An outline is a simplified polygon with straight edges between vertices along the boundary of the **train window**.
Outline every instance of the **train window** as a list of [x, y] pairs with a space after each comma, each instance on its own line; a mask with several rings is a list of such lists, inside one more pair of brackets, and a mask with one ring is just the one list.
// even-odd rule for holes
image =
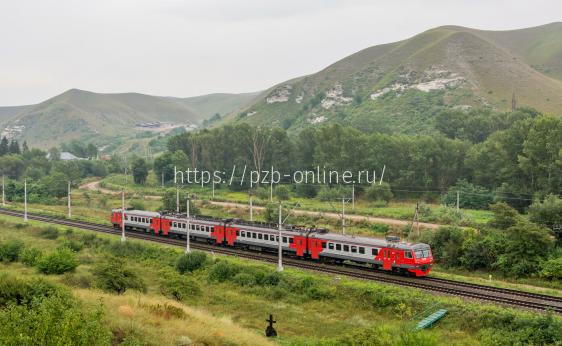
[[379, 252], [379, 249], [375, 248], [372, 249], [372, 254], [373, 256], [377, 256]]
[[255, 232], [252, 232], [252, 238], [255, 239], [256, 239], [257, 235]]
[[245, 231], [241, 231], [241, 237], [245, 237]]
[[412, 256], [412, 252], [410, 251], [405, 251], [404, 253], [404, 257], [407, 258], [412, 259], [410, 258], [414, 258]]
[[341, 251], [341, 244], [336, 244], [336, 249], [337, 251]]
[[356, 253], [357, 251], [357, 247], [355, 246], [351, 246], [351, 251], [352, 253]]
[[260, 233], [258, 233], [258, 239], [262, 240], [260, 239], [262, 239], [262, 234]]
[[196, 225], [196, 230], [199, 231], [201, 230], [200, 225]]
[[279, 242], [279, 236], [274, 237], [277, 239], [274, 241]]
[[289, 244], [293, 244], [294, 240], [293, 238], [289, 237]]
[[125, 216], [125, 220], [128, 220], [128, 216], [126, 214]]
[[153, 219], [151, 217], [149, 220], [149, 223], [152, 223]]
[[358, 250], [360, 251], [357, 251], [361, 254], [365, 254], [365, 248], [363, 247], [359, 247]]
[[347, 251], [349, 251], [349, 246], [347, 245], [343, 245], [343, 251], [349, 252]]
[[334, 244], [332, 243], [328, 243], [328, 247], [331, 251], [332, 250], [334, 249]]
[[173, 227], [177, 227], [177, 223], [175, 222], [173, 222]]
[[236, 230], [236, 236], [240, 236], [240, 231], [238, 230]]
[[324, 249], [326, 248], [326, 243], [325, 242], [321, 242], [321, 246], [323, 250]]
[[265, 234], [264, 236], [264, 240], [267, 240], [268, 242], [269, 238], [269, 235]]
[[287, 237], [282, 237], [283, 243], [287, 243]]

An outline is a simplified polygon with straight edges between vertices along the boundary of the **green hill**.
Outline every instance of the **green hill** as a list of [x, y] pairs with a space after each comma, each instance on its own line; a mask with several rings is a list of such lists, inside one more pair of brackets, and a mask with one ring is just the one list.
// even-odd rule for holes
[[45, 148], [73, 140], [95, 141], [100, 146], [120, 142], [128, 138], [133, 138], [144, 131], [137, 124], [158, 122], [171, 124], [158, 130], [152, 129], [154, 134], [165, 132], [172, 126], [183, 126], [198, 125], [215, 113], [225, 115], [245, 106], [256, 94], [216, 94], [186, 98], [162, 97], [134, 93], [104, 94], [72, 89], [64, 93], [36, 105], [30, 106], [0, 108], [0, 123], [6, 131], [17, 129], [18, 139], [27, 141], [30, 145]]
[[298, 78], [276, 85], [260, 96], [255, 102], [238, 114], [230, 116], [228, 120], [233, 121], [276, 125], [295, 130], [300, 128], [325, 122], [347, 123], [367, 131], [398, 132], [414, 133], [431, 131], [431, 122], [436, 113], [443, 109], [450, 108], [466, 109], [479, 108], [506, 110], [511, 108], [513, 94], [518, 106], [529, 106], [545, 112], [562, 113], [562, 79], [560, 58], [562, 54], [562, 22], [539, 27], [508, 31], [485, 31], [453, 26], [445, 26], [429, 30], [403, 41], [371, 47], [347, 57], [314, 74]]

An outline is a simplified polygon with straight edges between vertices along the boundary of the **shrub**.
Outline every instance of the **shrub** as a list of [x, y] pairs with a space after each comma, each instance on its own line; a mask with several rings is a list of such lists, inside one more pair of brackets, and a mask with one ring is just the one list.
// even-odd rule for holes
[[94, 286], [95, 279], [91, 272], [68, 272], [63, 275], [62, 281], [67, 285], [82, 288], [90, 288]]
[[250, 287], [255, 285], [256, 283], [256, 279], [254, 276], [250, 274], [245, 272], [243, 272], [236, 274], [233, 278], [233, 282], [240, 286], [245, 287]]
[[261, 187], [256, 190], [256, 195], [259, 199], [264, 200], [269, 200], [270, 196], [270, 190], [263, 187]]
[[339, 199], [346, 198], [350, 198], [352, 193], [351, 192], [351, 188], [344, 186], [338, 185], [338, 186], [331, 188], [328, 186], [322, 186], [318, 192], [317, 197], [322, 201], [333, 201]]
[[[57, 290], [52, 287], [48, 294], [41, 294], [41, 290], [35, 290], [35, 294], [25, 299], [26, 304], [17, 303], [8, 305], [5, 309], [0, 309], [0, 345], [27, 345], [31, 344], [68, 345], [109, 345], [111, 340], [111, 335], [103, 319], [103, 311], [101, 306], [94, 311], [85, 310], [78, 301], [69, 294], [64, 294], [60, 292], [53, 294]], [[32, 287], [40, 281], [35, 280], [17, 285], [21, 286]], [[41, 283], [42, 289], [47, 287], [46, 283]]]
[[96, 265], [93, 271], [93, 273], [96, 278], [96, 286], [106, 291], [122, 294], [128, 289], [134, 289], [142, 292], [146, 292], [146, 286], [143, 280], [133, 271], [125, 265], [124, 261], [118, 258], [111, 258], [106, 261], [101, 262]]
[[280, 185], [275, 188], [275, 195], [278, 200], [288, 200], [290, 197], [290, 192], [288, 187], [283, 185]]
[[174, 276], [174, 277], [162, 281], [160, 285], [161, 292], [165, 295], [178, 301], [182, 301], [190, 297], [199, 296], [201, 293], [201, 288], [198, 283], [194, 280], [188, 277], [182, 276]]
[[500, 229], [507, 229], [515, 225], [518, 219], [519, 215], [517, 211], [513, 208], [507, 204], [503, 202], [497, 202], [499, 203], [491, 204], [490, 208], [494, 215], [492, 219], [489, 222], [489, 226]]
[[54, 252], [46, 256], [41, 258], [37, 264], [37, 267], [40, 272], [46, 274], [61, 274], [75, 270], [79, 263], [75, 256], [73, 252], [67, 248], [59, 248]]
[[541, 277], [551, 280], [562, 280], [562, 257], [558, 257], [560, 258], [551, 259], [542, 263], [541, 267], [542, 269], [540, 273]]
[[145, 210], [145, 206], [143, 201], [141, 200], [133, 200], [129, 203], [131, 207], [132, 208], [136, 210]]
[[74, 252], [78, 252], [82, 250], [84, 246], [85, 245], [81, 242], [71, 239], [65, 239], [60, 246], [62, 248], [67, 248]]
[[[529, 217], [532, 222], [554, 228], [555, 225], [562, 227], [562, 199], [554, 195], [550, 195], [545, 198], [543, 202], [535, 201], [529, 208]], [[558, 231], [556, 234], [559, 240], [562, 240], [562, 231]]]
[[24, 280], [7, 274], [0, 274], [0, 309], [10, 304], [23, 305], [31, 304], [34, 299], [40, 299], [52, 296], [61, 292], [60, 288], [50, 283], [43, 279]]
[[193, 251], [193, 252], [185, 254], [179, 257], [176, 263], [176, 269], [181, 275], [188, 272], [192, 272], [198, 269], [203, 267], [207, 259], [206, 253], [198, 251]]
[[368, 187], [365, 192], [365, 198], [370, 201], [382, 201], [389, 202], [393, 198], [393, 194], [391, 188], [389, 184], [385, 182], [381, 184], [373, 184]]
[[39, 249], [32, 247], [30, 248], [25, 248], [20, 255], [20, 259], [22, 263], [28, 266], [35, 266], [38, 262], [40, 259], [42, 255], [42, 251]]
[[317, 193], [317, 189], [314, 185], [303, 183], [301, 184], [297, 184], [296, 187], [296, 191], [295, 191], [297, 196], [307, 198], [312, 198], [316, 197]]
[[208, 275], [209, 280], [216, 282], [223, 282], [232, 279], [240, 270], [240, 268], [234, 264], [226, 261], [217, 261], [210, 269]]
[[24, 243], [19, 240], [8, 240], [7, 242], [0, 244], [0, 261], [13, 262], [17, 261], [24, 247]]
[[59, 232], [57, 228], [50, 226], [40, 231], [39, 235], [44, 238], [47, 239], [54, 239], [58, 238], [59, 234]]

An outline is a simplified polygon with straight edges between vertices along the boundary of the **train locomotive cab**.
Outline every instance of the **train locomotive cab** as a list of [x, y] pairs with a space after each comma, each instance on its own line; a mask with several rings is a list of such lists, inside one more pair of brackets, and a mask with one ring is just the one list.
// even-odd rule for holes
[[414, 266], [408, 271], [418, 277], [428, 275], [432, 268], [433, 260], [432, 254], [429, 244], [419, 243], [413, 246], [412, 249], [413, 260]]

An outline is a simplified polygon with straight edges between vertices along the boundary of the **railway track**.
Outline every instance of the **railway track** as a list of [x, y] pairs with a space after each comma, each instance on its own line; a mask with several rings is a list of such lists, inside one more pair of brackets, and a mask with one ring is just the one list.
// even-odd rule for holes
[[[287, 256], [282, 260], [285, 266], [321, 272], [335, 275], [339, 275], [421, 289], [433, 292], [480, 300], [535, 310], [544, 311], [548, 310], [562, 315], [562, 298], [540, 294], [482, 285], [430, 277], [422, 278], [410, 278], [393, 275], [354, 265], [331, 265], [307, 261]], [[190, 246], [195, 249], [221, 254], [273, 263], [277, 263], [277, 254], [255, 252], [218, 246], [192, 241]], [[57, 217], [28, 213], [28, 218], [32, 220], [95, 231], [108, 234], [121, 235], [120, 231], [106, 225], [83, 221], [75, 221]], [[126, 237], [151, 241], [174, 246], [185, 247], [185, 240], [160, 237], [146, 233], [128, 232]], [[0, 214], [16, 217], [22, 217], [24, 213], [0, 208]]]

